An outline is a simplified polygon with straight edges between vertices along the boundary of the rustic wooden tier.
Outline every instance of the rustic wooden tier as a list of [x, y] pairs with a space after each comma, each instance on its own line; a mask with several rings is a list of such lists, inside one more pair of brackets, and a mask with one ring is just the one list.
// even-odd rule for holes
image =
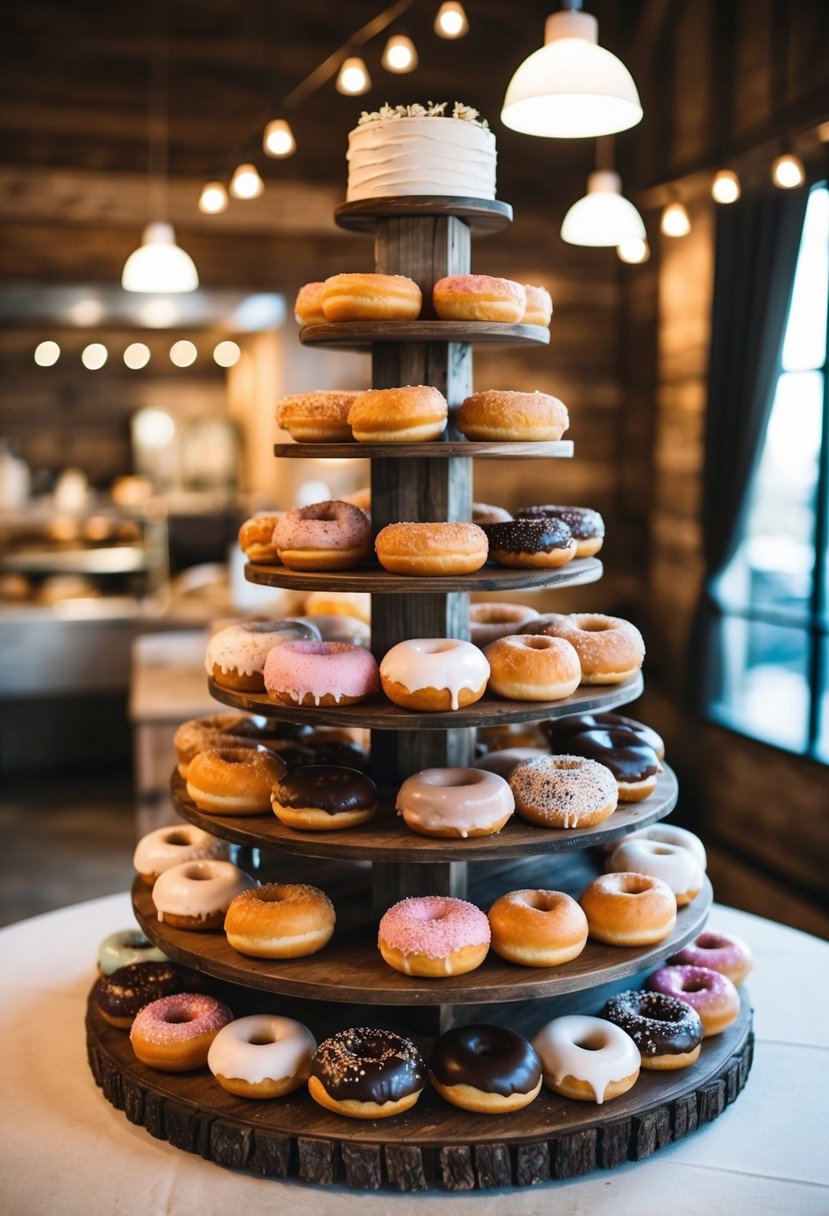
[[[568, 1101], [543, 1088], [537, 1099], [521, 1111], [495, 1118], [462, 1111], [444, 1102], [429, 1086], [413, 1109], [395, 1118], [372, 1121], [350, 1120], [327, 1111], [312, 1101], [305, 1088], [277, 1101], [246, 1102], [224, 1091], [206, 1070], [180, 1075], [155, 1072], [135, 1059], [127, 1034], [106, 1024], [90, 999], [86, 1020], [89, 1064], [106, 1100], [155, 1137], [223, 1166], [275, 1178], [294, 1177], [313, 1184], [341, 1183], [364, 1190], [419, 1191], [434, 1186], [450, 1191], [525, 1185], [567, 1179], [641, 1160], [717, 1118], [743, 1089], [752, 1063], [753, 1040], [749, 999], [743, 991], [740, 1018], [720, 1036], [704, 1040], [699, 1060], [689, 1068], [674, 1072], [642, 1071], [633, 1089], [607, 1105]], [[318, 1040], [344, 1024], [329, 1021], [322, 1005], [308, 1019]], [[235, 1012], [247, 1012], [230, 992], [225, 995]], [[535, 1026], [543, 1023], [546, 1015], [538, 1008]], [[419, 1046], [428, 1055], [428, 1042]]]
[[295, 830], [281, 823], [272, 812], [243, 817], [208, 814], [199, 810], [186, 793], [186, 783], [175, 770], [171, 778], [171, 798], [180, 817], [224, 839], [250, 847], [268, 849], [280, 854], [334, 859], [397, 862], [479, 861], [542, 855], [599, 846], [665, 818], [676, 805], [678, 790], [675, 774], [665, 766], [653, 795], [643, 802], [620, 804], [612, 817], [591, 828], [560, 830], [541, 829], [514, 815], [499, 834], [467, 839], [447, 839], [423, 836], [412, 832], [395, 812], [393, 793], [382, 795], [376, 819], [366, 825], [343, 831], [316, 832]]
[[548, 345], [550, 340], [550, 331], [545, 327], [533, 325], [467, 321], [445, 321], [436, 319], [408, 321], [355, 321], [306, 326], [301, 329], [299, 336], [302, 344], [308, 346], [323, 346], [355, 351], [368, 351], [377, 343], [433, 344], [518, 345]]
[[335, 208], [334, 217], [337, 224], [344, 229], [374, 235], [379, 220], [446, 217], [461, 221], [477, 236], [501, 231], [511, 223], [513, 215], [512, 207], [503, 201], [449, 196], [409, 196], [386, 196], [386, 197], [340, 204]]
[[306, 591], [366, 591], [373, 594], [420, 593], [534, 590], [559, 586], [589, 584], [602, 577], [602, 564], [595, 558], [574, 559], [562, 567], [547, 570], [507, 569], [488, 564], [475, 573], [466, 575], [421, 577], [393, 574], [374, 563], [354, 570], [331, 572], [298, 572], [279, 565], [245, 565], [245, 576], [248, 581], [267, 586]]
[[311, 459], [446, 459], [459, 457], [481, 459], [529, 459], [572, 458], [574, 449], [573, 441], [567, 440], [540, 442], [486, 442], [447, 438], [434, 442], [390, 444], [349, 442], [311, 443], [286, 443], [274, 445], [274, 455], [279, 458]]

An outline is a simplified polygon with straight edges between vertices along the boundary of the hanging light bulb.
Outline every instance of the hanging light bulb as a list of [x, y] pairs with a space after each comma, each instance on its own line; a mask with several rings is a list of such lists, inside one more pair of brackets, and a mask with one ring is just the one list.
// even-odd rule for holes
[[199, 210], [205, 214], [217, 214], [222, 212], [228, 207], [228, 197], [224, 185], [218, 181], [212, 181], [204, 184], [198, 203]]
[[416, 69], [418, 65], [418, 57], [416, 49], [411, 39], [406, 34], [397, 34], [390, 37], [385, 47], [382, 58], [382, 66], [388, 71], [398, 73], [407, 73]]
[[263, 149], [266, 154], [275, 158], [285, 158], [293, 154], [296, 149], [296, 142], [289, 123], [284, 118], [275, 118], [268, 123], [263, 134]]
[[264, 184], [254, 164], [250, 163], [241, 163], [235, 170], [232, 176], [229, 188], [230, 194], [235, 198], [242, 200], [250, 200], [258, 197], [264, 192]]
[[675, 201], [666, 206], [662, 214], [660, 225], [660, 229], [663, 235], [677, 238], [687, 235], [691, 229], [691, 225], [687, 210], [681, 202]]
[[632, 203], [621, 195], [621, 179], [617, 173], [607, 170], [597, 170], [589, 175], [586, 195], [568, 210], [561, 227], [561, 238], [568, 243], [587, 246], [620, 246], [625, 239], [632, 236], [644, 240], [647, 235], [640, 215]]
[[434, 30], [437, 35], [446, 39], [455, 39], [463, 36], [469, 31], [469, 23], [463, 5], [452, 0], [441, 4], [435, 19]]
[[739, 178], [733, 170], [725, 169], [717, 173], [712, 184], [712, 196], [715, 201], [721, 204], [732, 204], [740, 198], [741, 190]]
[[58, 343], [51, 340], [47, 340], [38, 344], [34, 352], [34, 360], [36, 364], [41, 367], [51, 367], [59, 360], [61, 351]]
[[787, 153], [776, 158], [772, 166], [772, 179], [775, 185], [780, 188], [787, 189], [795, 188], [803, 184], [805, 177], [805, 168], [801, 159], [791, 153]]
[[351, 96], [357, 96], [365, 93], [371, 88], [371, 81], [366, 65], [360, 57], [347, 57], [342, 64], [336, 82], [336, 88], [340, 93]]
[[646, 239], [635, 236], [629, 236], [619, 243], [616, 252], [620, 260], [628, 264], [642, 264], [650, 258], [650, 248]]
[[164, 222], [155, 222], [147, 225], [143, 232], [141, 246], [129, 256], [122, 271], [121, 284], [125, 290], [135, 292], [176, 293], [196, 290], [199, 285], [198, 273], [190, 256], [176, 244], [174, 230], [171, 224]]

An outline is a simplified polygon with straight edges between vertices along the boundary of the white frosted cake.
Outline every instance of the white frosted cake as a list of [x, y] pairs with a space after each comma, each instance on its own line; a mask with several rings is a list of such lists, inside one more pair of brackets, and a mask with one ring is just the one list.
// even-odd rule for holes
[[495, 199], [496, 151], [495, 136], [472, 108], [456, 103], [450, 116], [445, 114], [446, 102], [439, 105], [385, 106], [374, 113], [362, 113], [358, 126], [349, 133], [347, 202], [394, 196], [427, 195]]

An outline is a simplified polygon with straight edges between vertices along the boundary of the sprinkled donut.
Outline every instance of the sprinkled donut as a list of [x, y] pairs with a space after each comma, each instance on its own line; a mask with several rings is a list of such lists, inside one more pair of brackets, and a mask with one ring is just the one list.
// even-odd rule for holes
[[225, 1090], [239, 1096], [257, 1099], [277, 1098], [294, 1091], [305, 1083], [309, 1074], [311, 1059], [316, 1049], [316, 1041], [308, 1028], [298, 1021], [275, 1015], [254, 1015], [231, 1021], [220, 1029], [209, 1048], [207, 1066]]
[[97, 954], [98, 971], [106, 976], [121, 968], [133, 963], [142, 962], [168, 962], [167, 956], [152, 944], [139, 929], [125, 929], [109, 935], [99, 943]]
[[205, 666], [208, 673], [219, 686], [239, 691], [264, 692], [264, 669], [266, 658], [272, 649], [291, 640], [304, 639], [319, 640], [318, 632], [313, 625], [287, 620], [282, 622], [252, 622], [229, 626], [215, 633], [209, 640], [206, 653]]
[[487, 535], [490, 558], [500, 566], [511, 568], [556, 568], [566, 564], [576, 556], [576, 543], [569, 528], [564, 522], [551, 518], [539, 519], [517, 519], [509, 522], [485, 525], [483, 529]]
[[406, 779], [397, 792], [396, 807], [409, 828], [423, 836], [465, 838], [496, 834], [506, 823], [514, 811], [514, 800], [511, 789], [504, 779], [492, 773], [465, 767], [448, 767], [423, 770]]
[[540, 505], [521, 508], [516, 512], [517, 518], [538, 519], [559, 519], [569, 527], [576, 543], [577, 550], [576, 557], [584, 557], [593, 556], [601, 550], [605, 534], [604, 520], [598, 512], [590, 508], [572, 506]]
[[568, 1098], [600, 1104], [620, 1096], [632, 1087], [640, 1074], [640, 1051], [629, 1035], [617, 1026], [603, 1019], [578, 1015], [555, 1018], [536, 1033], [532, 1042], [542, 1062], [544, 1083], [555, 1092]]
[[631, 1037], [640, 1051], [642, 1068], [653, 1070], [673, 1070], [685, 1068], [696, 1061], [699, 1055], [703, 1036], [703, 1026], [697, 1011], [684, 1001], [661, 993], [629, 990], [615, 995], [605, 1005], [599, 1016], [618, 1026]]
[[703, 886], [704, 878], [702, 869], [692, 853], [681, 847], [652, 840], [641, 839], [635, 840], [626, 839], [615, 849], [606, 862], [607, 870], [613, 872], [630, 872], [644, 874], [658, 878], [667, 883], [675, 895], [678, 908], [687, 905], [698, 895]]
[[381, 919], [378, 931], [378, 946], [385, 961], [395, 969], [409, 975], [428, 977], [441, 977], [466, 973], [480, 966], [488, 952], [491, 934], [488, 918], [479, 908], [465, 900], [439, 896], [404, 899], [388, 909]]
[[685, 965], [709, 969], [727, 977], [737, 987], [741, 984], [753, 968], [754, 962], [751, 950], [741, 938], [717, 931], [705, 930], [692, 942], [667, 960], [669, 965]]
[[609, 770], [596, 762], [578, 757], [550, 756], [525, 761], [514, 768], [508, 779], [515, 798], [517, 811], [523, 818], [542, 827], [571, 829], [589, 827], [601, 823], [615, 812], [617, 804], [616, 782]]
[[666, 966], [659, 969], [648, 978], [647, 985], [649, 990], [666, 994], [685, 1002], [697, 1011], [702, 1021], [706, 1038], [721, 1033], [738, 1018], [740, 1007], [740, 997], [734, 984], [724, 975], [704, 967], [688, 966]]
[[433, 1086], [444, 1099], [459, 1108], [485, 1114], [501, 1114], [521, 1109], [534, 1100], [542, 1086], [542, 1068], [537, 1052], [523, 1036], [506, 1027], [493, 1025], [471, 1025], [449, 1029], [436, 1041], [429, 1063], [429, 1075]]
[[266, 691], [272, 699], [288, 705], [344, 705], [361, 701], [377, 692], [379, 687], [379, 676], [376, 661], [367, 649], [345, 643], [297, 641], [275, 649], [268, 656], [264, 673]]
[[181, 824], [160, 828], [145, 835], [137, 844], [133, 857], [133, 866], [146, 884], [153, 884], [163, 871], [184, 862], [206, 859], [228, 859], [228, 844], [192, 824]]
[[629, 679], [641, 668], [645, 654], [644, 640], [638, 629], [629, 622], [621, 618], [595, 613], [577, 613], [566, 615], [552, 613], [541, 616], [523, 629], [524, 633], [539, 633], [562, 638], [570, 642], [577, 651], [582, 666], [582, 684], [617, 684]]
[[451, 523], [405, 522], [386, 525], [378, 534], [375, 541], [375, 550], [380, 564], [391, 573], [424, 577], [468, 574], [479, 570], [487, 561], [488, 545], [486, 534], [474, 523], [457, 522]]
[[221, 1029], [234, 1019], [231, 1011], [224, 1003], [208, 995], [184, 993], [166, 997], [145, 1006], [134, 1019], [130, 1033], [130, 1041], [137, 1058], [152, 1068], [166, 1072], [189, 1072], [206, 1066], [210, 1046]]
[[390, 1031], [360, 1027], [341, 1031], [321, 1043], [312, 1060], [308, 1088], [312, 1098], [327, 1109], [350, 1117], [370, 1119], [389, 1117], [409, 1109], [416, 1103], [426, 1083], [426, 1067], [420, 1053], [411, 1041]]
[[128, 1030], [139, 1011], [155, 999], [186, 991], [190, 974], [186, 969], [166, 962], [136, 962], [122, 967], [98, 980], [94, 989], [94, 998], [99, 1013], [111, 1025]]
[[367, 514], [351, 504], [337, 500], [320, 502], [288, 512], [276, 522], [273, 534], [273, 541], [283, 565], [295, 571], [335, 571], [349, 569], [360, 564], [370, 554], [372, 546], [371, 529]]

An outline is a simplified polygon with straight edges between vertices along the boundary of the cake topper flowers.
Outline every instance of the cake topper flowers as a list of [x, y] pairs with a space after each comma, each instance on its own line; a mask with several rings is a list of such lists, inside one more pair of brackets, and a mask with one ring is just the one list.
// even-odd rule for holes
[[488, 128], [488, 123], [475, 108], [460, 102], [455, 102], [450, 116], [446, 114], [448, 102], [435, 103], [430, 101], [425, 106], [418, 103], [394, 106], [384, 103], [377, 111], [363, 111], [358, 121], [358, 126], [381, 121], [408, 118], [435, 118], [450, 117], [471, 123], [484, 128]]

